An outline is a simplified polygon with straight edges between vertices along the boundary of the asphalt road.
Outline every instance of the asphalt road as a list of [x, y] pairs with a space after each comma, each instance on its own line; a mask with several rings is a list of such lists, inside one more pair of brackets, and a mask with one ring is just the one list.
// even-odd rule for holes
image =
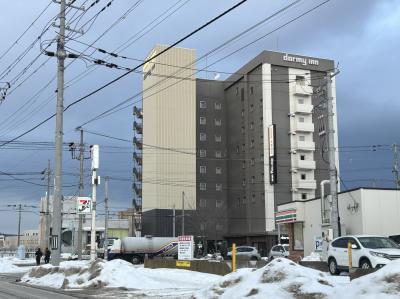
[[60, 292], [56, 292], [50, 289], [39, 288], [28, 286], [15, 281], [20, 277], [13, 274], [11, 275], [0, 275], [0, 299], [55, 299], [53, 298], [61, 299], [65, 299], [78, 298], [78, 297], [67, 295]]

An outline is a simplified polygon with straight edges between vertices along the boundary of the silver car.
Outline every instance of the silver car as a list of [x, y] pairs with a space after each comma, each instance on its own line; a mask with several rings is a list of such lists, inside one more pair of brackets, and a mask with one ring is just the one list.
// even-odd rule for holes
[[[262, 258], [255, 247], [247, 246], [238, 246], [236, 249], [236, 255], [238, 259], [259, 260]], [[227, 254], [228, 259], [231, 259], [232, 257], [232, 251], [230, 250]]]
[[274, 246], [270, 249], [269, 256], [268, 255], [269, 260], [271, 260], [278, 257], [288, 257], [289, 255], [289, 245], [287, 244], [282, 244], [284, 245], [279, 244]]

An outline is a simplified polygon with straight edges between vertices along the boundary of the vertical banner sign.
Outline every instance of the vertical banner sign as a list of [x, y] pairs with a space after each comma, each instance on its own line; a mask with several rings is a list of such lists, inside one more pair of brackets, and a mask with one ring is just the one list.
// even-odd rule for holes
[[91, 213], [91, 209], [92, 203], [91, 198], [87, 197], [78, 197], [77, 200], [77, 213], [80, 214], [87, 214]]
[[269, 149], [269, 178], [270, 184], [276, 184], [277, 182], [277, 173], [276, 152], [276, 126], [277, 125], [273, 124], [268, 127]]
[[193, 259], [194, 251], [194, 238], [191, 234], [186, 236], [179, 236], [178, 239], [178, 260], [191, 260]]

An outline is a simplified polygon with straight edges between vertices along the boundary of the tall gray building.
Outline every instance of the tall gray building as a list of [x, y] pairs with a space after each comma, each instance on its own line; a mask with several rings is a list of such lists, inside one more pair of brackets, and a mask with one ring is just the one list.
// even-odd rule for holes
[[[312, 96], [314, 86], [320, 85], [324, 76], [334, 68], [334, 62], [329, 60], [268, 51], [264, 51], [224, 81], [195, 79], [195, 52], [190, 49], [174, 48], [149, 62], [144, 68], [143, 131], [143, 233], [169, 237], [173, 232], [173, 223], [175, 218], [175, 234], [181, 234], [181, 210], [183, 201], [185, 209], [185, 233], [203, 237], [212, 243], [217, 240], [253, 245], [265, 252], [276, 242], [275, 210], [277, 205], [293, 201], [302, 201], [318, 197], [320, 182], [329, 177], [323, 149], [326, 145], [323, 114], [316, 113], [321, 100]], [[336, 105], [335, 82], [332, 88], [336, 126]], [[166, 46], [155, 46], [149, 57], [162, 50]], [[338, 154], [336, 160], [338, 169]]]

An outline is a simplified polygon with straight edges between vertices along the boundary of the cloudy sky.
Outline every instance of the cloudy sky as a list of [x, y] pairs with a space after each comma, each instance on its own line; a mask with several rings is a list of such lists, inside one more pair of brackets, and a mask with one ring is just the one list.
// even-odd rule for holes
[[[341, 72], [337, 77], [337, 95], [341, 176], [343, 189], [361, 186], [394, 187], [391, 169], [393, 157], [390, 145], [399, 141], [400, 105], [398, 91], [398, 61], [396, 53], [400, 46], [400, 1], [354, 0], [331, 0], [326, 3], [322, 0], [303, 0], [242, 38], [199, 62], [198, 67], [210, 65], [213, 72], [234, 72], [247, 61], [265, 49], [333, 59], [338, 63]], [[84, 29], [84, 34], [69, 32], [67, 44], [69, 52], [84, 52], [86, 59], [67, 60], [65, 101], [67, 105], [121, 74], [123, 71], [93, 65], [93, 60], [111, 57], [86, 46], [92, 44], [96, 47], [125, 56], [131, 59], [113, 58], [109, 62], [132, 68], [145, 58], [155, 43], [171, 44], [239, 1], [151, 0], [114, 0], [101, 14], [97, 13], [110, 2], [101, 0], [84, 14], [72, 9], [67, 11], [67, 21], [72, 29]], [[0, 15], [0, 87], [6, 87], [6, 82], [12, 83], [0, 108], [0, 141], [10, 140], [29, 129], [55, 112], [56, 60], [40, 54], [40, 45], [53, 52], [57, 28], [51, 27], [59, 8], [49, 0], [13, 0], [3, 4]], [[48, 158], [54, 166], [54, 147], [50, 144], [38, 145], [31, 142], [54, 142], [55, 120], [53, 119], [20, 139], [29, 143], [0, 146], [0, 172], [15, 173], [13, 177], [0, 174], [0, 232], [16, 233], [17, 213], [8, 209], [8, 204], [38, 205], [40, 197], [45, 194], [44, 182], [38, 173], [46, 167]], [[271, 15], [293, 1], [249, 0], [242, 6], [184, 42], [179, 46], [196, 49], [198, 58], [244, 30]], [[132, 195], [130, 179], [132, 175], [132, 148], [129, 142], [119, 141], [85, 133], [85, 143], [99, 144], [101, 148], [100, 176], [114, 176], [110, 183], [110, 200], [113, 211], [131, 206]], [[74, 129], [117, 104], [133, 96], [142, 90], [142, 74], [130, 74], [123, 79], [69, 109], [64, 116], [64, 142], [77, 142], [80, 137]], [[132, 140], [132, 105], [140, 103], [140, 96], [127, 102], [126, 108], [85, 125], [87, 130], [127, 140]], [[63, 152], [64, 196], [77, 194], [79, 164], [67, 150]], [[36, 228], [38, 223], [38, 209], [26, 208], [22, 221], [22, 229]], [[263, 39], [214, 64], [217, 61], [261, 36], [274, 31]], [[276, 31], [275, 29], [322, 3], [320, 7]], [[77, 0], [76, 4], [85, 3], [87, 8], [94, 0]], [[90, 195], [88, 176], [85, 180], [85, 194]], [[103, 184], [99, 188], [99, 202], [103, 200]], [[214, 76], [200, 72], [199, 77]], [[40, 41], [30, 46], [40, 36]], [[88, 159], [85, 168], [90, 166]]]

